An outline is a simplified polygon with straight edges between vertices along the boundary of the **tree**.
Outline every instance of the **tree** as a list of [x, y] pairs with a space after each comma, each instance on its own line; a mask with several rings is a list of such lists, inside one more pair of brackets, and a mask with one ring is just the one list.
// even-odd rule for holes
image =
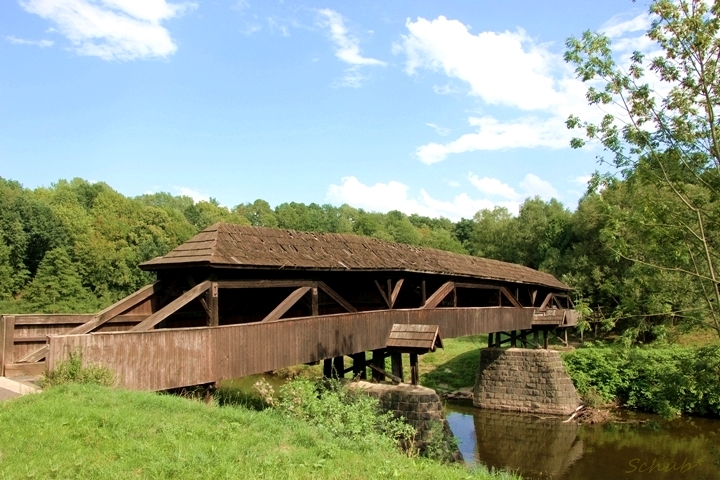
[[[578, 78], [591, 84], [587, 92], [588, 104], [620, 112], [605, 114], [599, 122], [593, 123], [571, 115], [567, 121], [568, 128], [583, 128], [586, 138], [599, 142], [611, 156], [610, 163], [614, 165], [636, 195], [637, 202], [620, 212], [606, 230], [608, 244], [618, 257], [626, 258], [638, 265], [689, 281], [698, 295], [694, 315], [686, 317], [720, 333], [720, 233], [717, 227], [720, 216], [720, 133], [717, 111], [720, 101], [720, 0], [711, 3], [704, 0], [657, 0], [650, 5], [650, 12], [654, 19], [647, 35], [660, 48], [660, 53], [649, 59], [641, 52], [634, 52], [627, 65], [619, 65], [614, 58], [610, 40], [602, 34], [585, 32], [580, 39], [568, 38], [565, 60], [575, 65]], [[570, 144], [576, 148], [582, 147], [586, 141], [577, 137]], [[671, 316], [683, 312], [664, 312]]]

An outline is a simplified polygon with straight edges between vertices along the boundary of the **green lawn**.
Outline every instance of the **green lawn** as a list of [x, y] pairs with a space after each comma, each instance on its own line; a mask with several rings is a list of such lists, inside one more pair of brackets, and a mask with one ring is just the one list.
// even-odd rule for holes
[[0, 479], [45, 478], [301, 478], [326, 479], [410, 478], [422, 479], [499, 478], [482, 471], [471, 472], [460, 466], [445, 466], [423, 458], [409, 458], [387, 444], [352, 441], [302, 421], [285, 417], [272, 409], [259, 412], [237, 407], [217, 407], [175, 396], [126, 391], [96, 386], [75, 384], [50, 388], [42, 393], [23, 397], [0, 404]]

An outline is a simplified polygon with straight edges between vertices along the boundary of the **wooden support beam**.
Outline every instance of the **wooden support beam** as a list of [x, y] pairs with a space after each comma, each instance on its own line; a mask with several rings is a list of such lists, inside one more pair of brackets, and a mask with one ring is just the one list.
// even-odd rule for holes
[[437, 307], [443, 300], [455, 287], [454, 282], [448, 281], [438, 288], [426, 301], [422, 308], [424, 309]]
[[373, 372], [373, 379], [377, 374], [378, 378], [384, 378], [386, 376], [390, 378], [393, 382], [398, 384], [402, 383], [402, 379], [396, 376], [373, 364], [370, 364], [369, 366]]
[[543, 349], [548, 349], [548, 331], [549, 330], [545, 329], [543, 331]]
[[345, 371], [344, 362], [344, 356], [333, 357], [332, 370], [332, 374], [333, 378], [344, 378]]
[[323, 376], [326, 378], [331, 378], [332, 376], [333, 359], [329, 358], [331, 359], [325, 359], [323, 362]]
[[527, 330], [521, 330], [520, 334], [520, 338], [521, 344], [523, 348], [527, 348]]
[[404, 279], [399, 279], [396, 283], [394, 287], [390, 296], [390, 308], [393, 308], [399, 295], [400, 291], [401, 288], [404, 282]]
[[349, 312], [354, 314], [358, 310], [354, 307], [342, 297], [338, 294], [326, 284], [323, 282], [317, 282], [317, 285], [321, 290]]
[[403, 370], [402, 353], [398, 352], [391, 352], [391, 366], [392, 374], [399, 378], [401, 382], [404, 381], [403, 376]]
[[319, 314], [319, 309], [318, 288], [316, 287], [312, 287], [311, 292], [311, 315], [314, 316], [318, 316]]
[[425, 307], [426, 301], [426, 281], [422, 279], [421, 286], [421, 308]]
[[385, 352], [382, 348], [377, 350], [373, 350], [371, 362], [368, 366], [372, 369], [372, 380], [379, 382], [385, 379], [384, 369], [385, 365]]
[[0, 376], [5, 376], [5, 366], [14, 363], [14, 339], [15, 317], [10, 315], [7, 315], [0, 317]]
[[89, 321], [67, 332], [68, 335], [83, 334], [89, 333], [108, 321], [141, 303], [160, 291], [161, 287], [160, 280], [154, 283], [144, 287], [132, 294], [124, 298], [103, 310], [96, 315]]
[[211, 286], [211, 281], [204, 281], [174, 300], [164, 307], [150, 316], [130, 330], [134, 332], [139, 331], [146, 331], [151, 329], [171, 315], [179, 310], [190, 302], [206, 292]]
[[299, 299], [303, 297], [312, 288], [307, 286], [298, 288], [295, 290], [261, 321], [264, 322], [277, 320], [291, 308], [295, 305]]
[[488, 348], [492, 348], [493, 346], [493, 332], [490, 332], [488, 335]]
[[411, 385], [419, 385], [419, 376], [418, 355], [415, 353], [410, 353], [411, 378]]
[[392, 308], [390, 299], [385, 291], [381, 285], [378, 281], [379, 280], [374, 280], [374, 282], [378, 289], [386, 305], [389, 309]]
[[404, 278], [397, 281], [393, 288], [391, 279], [387, 279], [387, 289], [385, 289], [381, 286], [380, 282], [376, 280], [374, 281], [380, 293], [388, 308], [391, 309], [393, 308], [398, 296], [399, 296], [400, 290], [404, 282]]
[[352, 370], [354, 378], [358, 378], [362, 380], [367, 380], [366, 363], [366, 352], [359, 352], [361, 353], [352, 354], [353, 364]]
[[539, 333], [537, 329], [533, 329], [533, 343], [534, 343], [536, 348], [539, 348]]
[[304, 286], [311, 287], [317, 287], [321, 282], [310, 280], [219, 280], [218, 283], [219, 288], [224, 289], [262, 288], [296, 288]]
[[540, 309], [545, 309], [553, 298], [553, 293], [548, 293], [544, 300], [539, 308]]
[[219, 326], [219, 290], [217, 282], [212, 282], [210, 287], [206, 293], [206, 302], [208, 305], [209, 312], [208, 321], [209, 326]]
[[510, 336], [510, 344], [511, 348], [516, 348], [517, 346], [517, 334], [515, 330], [512, 330]]
[[500, 290], [515, 308], [522, 308], [522, 306], [507, 288], [501, 285]]
[[[202, 306], [206, 313], [208, 320], [208, 325], [210, 325], [211, 319], [213, 315], [212, 314], [208, 299], [201, 297], [199, 299]], [[186, 277], [186, 279], [191, 288], [194, 288], [197, 284], [189, 273]], [[210, 296], [210, 288], [206, 297]]]

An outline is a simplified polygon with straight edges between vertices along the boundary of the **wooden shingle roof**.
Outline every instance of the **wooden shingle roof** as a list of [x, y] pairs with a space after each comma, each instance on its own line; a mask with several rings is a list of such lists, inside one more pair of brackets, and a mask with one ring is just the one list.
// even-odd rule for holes
[[266, 269], [279, 269], [419, 272], [542, 285], [569, 291], [569, 288], [550, 274], [515, 264], [432, 249], [387, 242], [371, 238], [348, 234], [315, 233], [259, 227], [242, 226], [217, 222], [165, 255], [140, 264], [145, 271], [187, 266], [209, 266]]

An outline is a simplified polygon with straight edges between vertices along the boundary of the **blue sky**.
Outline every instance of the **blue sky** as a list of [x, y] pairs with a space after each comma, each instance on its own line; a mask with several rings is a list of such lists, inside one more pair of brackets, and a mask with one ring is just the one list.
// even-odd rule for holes
[[477, 210], [503, 204], [514, 212], [526, 196], [555, 197], [573, 209], [585, 188], [583, 180], [597, 168], [599, 149], [578, 151], [568, 148], [570, 134], [562, 124], [570, 112], [593, 118], [583, 99], [584, 87], [562, 61], [564, 39], [588, 29], [605, 31], [627, 51], [648, 27], [647, 3], [626, 0], [584, 1], [426, 1], [360, 2], [100, 0], [5, 0], [0, 3], [0, 175], [32, 188], [75, 177], [105, 182], [127, 196], [162, 191], [202, 198], [214, 197], [228, 207], [262, 198], [274, 205], [288, 201], [343, 204], [379, 211], [397, 210], [455, 219], [472, 216]]

